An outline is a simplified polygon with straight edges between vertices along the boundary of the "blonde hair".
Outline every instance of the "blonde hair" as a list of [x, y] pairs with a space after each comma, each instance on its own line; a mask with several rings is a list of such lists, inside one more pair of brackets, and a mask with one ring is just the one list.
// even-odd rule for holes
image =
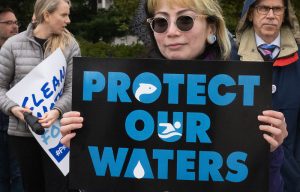
[[[46, 12], [51, 13], [53, 13], [57, 8], [60, 2], [63, 1], [67, 3], [71, 8], [71, 4], [70, 0], [36, 0], [34, 8], [34, 13], [36, 25], [37, 25], [44, 22], [44, 15]], [[60, 34], [59, 35], [55, 34], [52, 35], [48, 38], [46, 47], [45, 48], [45, 52], [50, 52], [50, 53], [54, 52], [57, 48], [61, 48], [64, 51], [65, 48], [70, 44], [72, 40], [74, 40], [73, 36], [67, 29], [63, 29], [65, 30]]]
[[[220, 47], [221, 55], [222, 59], [228, 59], [230, 55], [231, 49], [231, 45], [226, 26], [224, 18], [222, 14], [222, 11], [220, 6], [217, 0], [165, 0], [170, 7], [171, 7], [175, 5], [182, 7], [186, 7], [191, 9], [195, 11], [196, 13], [206, 15], [208, 23], [214, 23], [216, 28], [216, 34], [218, 43]], [[155, 11], [159, 6], [162, 0], [148, 0], [148, 4], [147, 5], [149, 14], [154, 15]]]

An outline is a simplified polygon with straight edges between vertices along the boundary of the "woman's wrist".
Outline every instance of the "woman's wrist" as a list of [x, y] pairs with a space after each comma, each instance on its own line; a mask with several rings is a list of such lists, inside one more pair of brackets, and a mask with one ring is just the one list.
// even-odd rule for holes
[[52, 110], [56, 112], [57, 118], [58, 119], [62, 117], [62, 113], [61, 110], [60, 110], [57, 108], [53, 108]]

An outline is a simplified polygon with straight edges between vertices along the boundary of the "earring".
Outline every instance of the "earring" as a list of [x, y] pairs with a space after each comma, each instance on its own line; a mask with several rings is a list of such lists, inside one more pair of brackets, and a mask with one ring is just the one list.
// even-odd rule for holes
[[215, 43], [216, 39], [217, 39], [215, 34], [211, 34], [207, 37], [207, 41], [210, 45], [211, 44]]

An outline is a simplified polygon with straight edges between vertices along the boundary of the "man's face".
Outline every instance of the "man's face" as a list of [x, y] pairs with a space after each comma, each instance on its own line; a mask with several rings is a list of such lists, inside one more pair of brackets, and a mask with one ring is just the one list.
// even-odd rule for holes
[[253, 22], [253, 26], [256, 33], [259, 36], [267, 43], [270, 43], [276, 39], [276, 38], [279, 34], [284, 18], [285, 7], [283, 0], [258, 0], [256, 5], [255, 7], [252, 11], [249, 16], [249, 20]]
[[5, 40], [14, 35], [18, 33], [18, 28], [19, 28], [17, 24], [16, 23], [17, 20], [15, 16], [12, 12], [5, 12], [0, 14], [0, 39]]

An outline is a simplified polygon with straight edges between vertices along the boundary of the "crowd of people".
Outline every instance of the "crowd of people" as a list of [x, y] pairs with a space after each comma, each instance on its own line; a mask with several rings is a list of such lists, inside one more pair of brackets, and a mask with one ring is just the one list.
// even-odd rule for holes
[[[297, 86], [300, 81], [300, 67], [299, 54], [300, 32], [299, 23], [290, 0], [245, 0], [240, 20], [236, 29], [236, 37], [232, 38], [226, 27], [221, 8], [216, 0], [141, 0], [134, 21], [134, 32], [143, 40], [148, 51], [147, 57], [171, 60], [230, 60], [253, 61], [273, 61], [272, 104], [273, 108], [264, 110], [257, 118], [260, 123], [258, 129], [263, 132], [263, 137], [270, 145], [269, 184], [269, 192], [300, 192], [300, 90]], [[80, 55], [79, 45], [66, 27], [70, 22], [69, 18], [71, 2], [67, 0], [37, 0], [34, 9], [35, 23], [30, 23], [26, 31], [18, 34], [18, 22], [12, 10], [8, 8], [0, 11], [0, 46], [2, 45], [0, 53], [0, 99], [1, 115], [0, 156], [1, 160], [0, 169], [0, 192], [9, 191], [10, 186], [18, 191], [23, 191], [18, 187], [23, 187], [25, 191], [71, 191], [67, 186], [67, 178], [62, 175], [32, 136], [25, 123], [23, 113], [31, 111], [18, 105], [5, 96], [8, 90], [18, 82], [45, 58], [51, 54], [58, 46], [62, 49], [67, 61], [67, 72], [63, 95], [56, 103], [54, 108], [43, 116], [39, 121], [43, 127], [47, 128], [56, 120], [61, 118], [62, 143], [69, 147], [71, 141], [76, 135], [76, 130], [83, 128], [84, 120], [79, 111], [71, 111], [72, 58]], [[9, 125], [7, 118], [9, 114]]]

